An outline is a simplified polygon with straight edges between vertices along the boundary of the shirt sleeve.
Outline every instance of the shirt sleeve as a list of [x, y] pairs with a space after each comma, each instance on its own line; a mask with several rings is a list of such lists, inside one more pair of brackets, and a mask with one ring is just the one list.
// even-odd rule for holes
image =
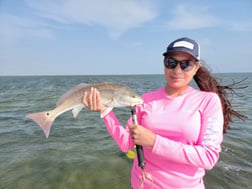
[[219, 153], [221, 150], [221, 145], [223, 138], [223, 115], [221, 103], [219, 98], [215, 93], [208, 101], [205, 107], [201, 112], [201, 129], [197, 143], [195, 145], [189, 144], [185, 144], [181, 142], [171, 140], [167, 138], [157, 135], [152, 151], [155, 154], [170, 161], [177, 163], [181, 163], [189, 165], [203, 168], [208, 170], [212, 168], [216, 163], [219, 157]]
[[[124, 128], [120, 123], [113, 112], [114, 111], [112, 111], [108, 113], [103, 119], [108, 131], [112, 137], [118, 145], [120, 149], [124, 152], [126, 152], [131, 149], [134, 145], [130, 135], [128, 126], [127, 126]], [[131, 119], [129, 119], [127, 125], [131, 124], [132, 123]]]

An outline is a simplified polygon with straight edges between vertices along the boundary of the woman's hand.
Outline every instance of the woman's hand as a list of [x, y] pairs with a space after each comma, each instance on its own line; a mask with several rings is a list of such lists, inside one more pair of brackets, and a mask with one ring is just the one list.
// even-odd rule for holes
[[153, 147], [156, 138], [156, 134], [140, 125], [131, 125], [129, 126], [131, 137], [132, 139], [135, 144], [145, 146]]
[[89, 93], [85, 92], [83, 98], [83, 104], [91, 111], [93, 111], [100, 112], [104, 110], [104, 107], [101, 102], [101, 97], [99, 91], [95, 88], [91, 88], [90, 92]]

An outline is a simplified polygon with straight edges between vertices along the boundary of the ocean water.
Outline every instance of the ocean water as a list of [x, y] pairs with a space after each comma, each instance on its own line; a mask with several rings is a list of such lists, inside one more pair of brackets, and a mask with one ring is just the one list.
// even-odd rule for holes
[[[59, 97], [71, 87], [83, 82], [90, 83], [102, 81], [108, 81], [127, 85], [139, 94], [159, 88], [165, 84], [163, 75], [125, 75], [121, 76], [19, 76], [0, 77], [0, 188], [13, 189], [52, 189], [57, 188], [70, 189], [128, 189], [130, 185], [130, 171], [132, 163], [119, 149], [108, 133], [98, 113], [89, 111], [84, 109], [75, 120], [70, 111], [59, 116], [53, 124], [49, 138], [45, 138], [44, 133], [36, 123], [24, 116], [28, 113], [50, 109], [54, 107]], [[233, 106], [239, 111], [247, 115], [248, 119], [244, 122], [238, 119], [234, 119], [230, 130], [225, 134], [219, 161], [213, 169], [206, 172], [204, 179], [207, 189], [246, 189], [252, 187], [252, 73], [216, 74], [217, 78], [222, 78], [222, 82], [228, 84], [247, 77], [244, 84], [249, 86], [244, 89], [236, 90], [240, 97], [234, 96], [232, 102]], [[114, 110], [120, 122], [124, 125], [131, 114], [128, 107]]]

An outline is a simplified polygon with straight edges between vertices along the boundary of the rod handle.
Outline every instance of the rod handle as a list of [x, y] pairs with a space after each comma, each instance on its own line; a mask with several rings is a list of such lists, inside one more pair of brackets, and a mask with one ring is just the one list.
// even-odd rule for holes
[[[143, 148], [141, 145], [136, 145], [136, 149], [138, 161], [138, 166], [142, 168], [140, 169], [144, 169], [145, 165], [144, 157]], [[132, 120], [135, 125], [139, 124], [137, 123], [137, 119], [136, 114], [135, 107], [132, 107], [131, 111], [132, 115]]]

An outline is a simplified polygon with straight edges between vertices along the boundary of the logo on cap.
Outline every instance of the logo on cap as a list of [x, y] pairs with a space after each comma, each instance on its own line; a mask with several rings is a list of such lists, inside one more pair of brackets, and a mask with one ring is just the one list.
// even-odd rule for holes
[[186, 41], [177, 41], [179, 42], [175, 42], [173, 46], [174, 47], [183, 47], [193, 50], [194, 46], [195, 45], [191, 43]]

